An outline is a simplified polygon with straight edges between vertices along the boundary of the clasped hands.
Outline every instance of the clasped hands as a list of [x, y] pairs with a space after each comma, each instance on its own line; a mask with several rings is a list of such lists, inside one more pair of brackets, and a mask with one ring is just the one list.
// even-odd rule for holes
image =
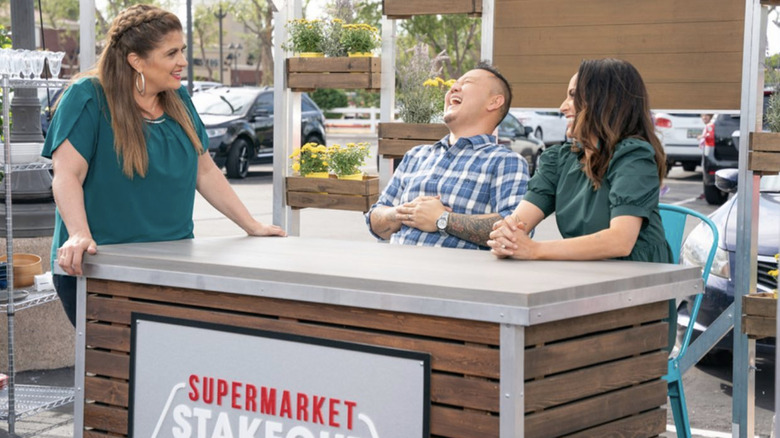
[[536, 243], [528, 235], [528, 231], [525, 222], [519, 220], [512, 215], [510, 215], [494, 223], [487, 244], [491, 249], [491, 253], [500, 258], [530, 259], [534, 258], [534, 250]]
[[451, 212], [452, 209], [443, 205], [438, 194], [435, 196], [420, 196], [409, 202], [403, 204], [392, 209], [392, 219], [407, 226], [419, 229], [426, 232], [437, 232], [436, 221], [445, 210]]

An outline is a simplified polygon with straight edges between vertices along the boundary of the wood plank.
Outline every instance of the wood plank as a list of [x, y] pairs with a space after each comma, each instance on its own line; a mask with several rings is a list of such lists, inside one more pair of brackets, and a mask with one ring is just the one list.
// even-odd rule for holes
[[452, 375], [436, 373], [431, 373], [431, 402], [456, 406], [462, 406], [468, 408], [495, 412], [499, 412], [499, 382], [485, 379], [467, 378]]
[[588, 366], [598, 363], [662, 349], [668, 344], [668, 323], [658, 323], [622, 330], [618, 330], [601, 334], [525, 350], [525, 379], [531, 379]]
[[378, 139], [378, 154], [386, 158], [402, 158], [408, 151], [417, 146], [424, 144], [433, 144], [435, 141], [428, 143], [423, 140], [409, 140], [387, 139]]
[[109, 434], [100, 432], [93, 430], [85, 430], [83, 434], [83, 438], [116, 438], [119, 436], [125, 436], [123, 435]]
[[667, 373], [668, 353], [664, 350], [646, 355], [633, 357], [623, 360], [595, 366], [538, 380], [526, 381], [525, 386], [526, 413], [536, 411], [567, 403], [576, 400], [596, 395], [660, 378]]
[[102, 351], [91, 349], [87, 349], [85, 353], [86, 363], [85, 367], [86, 372], [102, 376], [110, 377], [128, 380], [130, 376], [130, 356], [126, 354]]
[[87, 345], [102, 348], [125, 352], [130, 352], [130, 328], [127, 326], [120, 326], [101, 324], [88, 324], [86, 332]]
[[760, 339], [768, 337], [776, 337], [776, 319], [749, 315], [744, 315], [742, 319], [742, 327], [743, 333], [747, 334], [752, 339]]
[[435, 405], [431, 407], [431, 420], [430, 435], [435, 436], [454, 438], [480, 438], [499, 437], [499, 419], [498, 415], [489, 415], [485, 412], [473, 411], [467, 411]]
[[608, 53], [616, 56], [630, 54], [663, 54], [741, 52], [743, 28], [742, 20], [720, 22], [714, 27], [711, 22], [689, 23], [668, 23], [650, 24], [644, 23], [621, 25], [580, 23], [576, 25], [548, 27], [522, 27], [514, 26], [495, 29], [495, 56], [517, 54], [517, 47], [523, 47], [523, 55], [578, 55], [588, 59], [592, 53]]
[[619, 310], [594, 314], [575, 318], [535, 325], [525, 328], [525, 344], [529, 346], [582, 336], [588, 334], [609, 330], [623, 328], [650, 322], [660, 321], [668, 317], [668, 303], [664, 301]]
[[377, 202], [379, 195], [372, 195], [367, 197], [355, 195], [345, 195], [322, 193], [315, 193], [287, 191], [286, 201], [288, 206], [295, 208], [322, 208], [352, 211], [367, 212], [373, 204]]
[[290, 176], [285, 178], [287, 190], [299, 192], [325, 192], [329, 194], [356, 195], [371, 195], [379, 193], [379, 180], [377, 176], [364, 176], [362, 180], [340, 180], [334, 175], [328, 178], [309, 178], [298, 176]]
[[390, 18], [406, 18], [418, 15], [457, 14], [462, 14], [479, 15], [482, 11], [482, 0], [417, 0], [413, 1], [407, 0], [383, 0], [383, 14]]
[[[131, 298], [172, 303], [179, 305], [204, 306], [214, 309], [232, 310], [240, 312], [299, 319], [419, 335], [424, 333], [428, 337], [448, 339], [495, 346], [499, 346], [499, 325], [492, 323], [462, 320], [414, 314], [383, 311], [352, 307], [258, 297], [161, 286], [105, 281], [105, 287], [112, 295]], [[129, 313], [108, 313], [109, 321], [130, 325]], [[100, 280], [89, 280], [91, 284]], [[105, 312], [111, 312], [109, 307]]]
[[433, 123], [429, 124], [386, 122], [378, 124], [378, 137], [381, 139], [385, 138], [392, 139], [427, 140], [436, 142], [449, 133], [449, 129], [444, 123]]
[[84, 407], [84, 426], [104, 431], [127, 435], [128, 413], [126, 409], [100, 405], [93, 403], [87, 403]]
[[768, 152], [780, 152], [780, 133], [764, 132], [750, 132], [750, 145], [749, 149], [753, 151]]
[[377, 57], [335, 57], [309, 58], [293, 57], [286, 59], [287, 72], [293, 73], [377, 73], [381, 72], [381, 59]]
[[[646, 84], [649, 92], [651, 108], [656, 109], [702, 110], [718, 110], [739, 112], [740, 105], [741, 83], [722, 83], [706, 83], [692, 84], [686, 83]], [[535, 108], [558, 108], [563, 100], [562, 90], [566, 90], [565, 84], [559, 83], [522, 83], [512, 82], [514, 97], [512, 106]], [[570, 78], [573, 73], [567, 70]]]
[[379, 89], [381, 86], [381, 74], [362, 73], [289, 73], [287, 80], [287, 87], [293, 90], [306, 90], [324, 88], [363, 89]]
[[[312, 323], [300, 323], [296, 321], [260, 318], [236, 314], [140, 302], [112, 300], [103, 298], [93, 298], [93, 308], [99, 304], [109, 312], [124, 313], [129, 316], [130, 312], [137, 312], [211, 322], [228, 325], [337, 340], [431, 353], [431, 368], [442, 371], [498, 379], [499, 375], [499, 350], [477, 345], [463, 345], [459, 343], [443, 342], [423, 339], [416, 337], [316, 325]], [[106, 325], [100, 328], [106, 332], [115, 330], [128, 338], [121, 345], [129, 344], [129, 331], [123, 326], [114, 327]], [[116, 339], [120, 334], [107, 333], [98, 339]], [[100, 345], [92, 344], [88, 336], [88, 344], [104, 348], [113, 348], [113, 345]]]
[[755, 171], [770, 172], [780, 172], [780, 153], [770, 152], [759, 152], [749, 151], [749, 162], [748, 169]]
[[525, 430], [526, 436], [538, 438], [555, 437], [579, 431], [661, 406], [666, 403], [667, 393], [666, 381], [659, 379], [655, 381], [598, 396], [525, 416]]
[[115, 406], [127, 408], [129, 399], [129, 384], [126, 382], [91, 376], [85, 377], [85, 393], [87, 399]]
[[554, 2], [535, 0], [496, 0], [495, 27], [500, 28], [509, 26], [522, 27], [558, 27], [575, 26], [584, 23], [605, 25], [610, 24], [662, 23], [716, 22], [742, 20], [745, 11], [743, 3], [731, 0], [657, 0], [650, 2], [643, 0], [621, 0], [618, 8], [613, 0], [591, 0], [584, 2], [577, 0], [559, 0]]
[[754, 293], [756, 294], [742, 295], [742, 311], [744, 315], [767, 317], [775, 318], [777, 311], [777, 301], [772, 293]]
[[666, 431], [666, 424], [667, 414], [665, 409], [653, 409], [653, 410], [608, 423], [608, 424], [570, 435], [566, 438], [601, 438], [605, 437], [636, 438], [641, 438], [650, 437], [662, 434]]

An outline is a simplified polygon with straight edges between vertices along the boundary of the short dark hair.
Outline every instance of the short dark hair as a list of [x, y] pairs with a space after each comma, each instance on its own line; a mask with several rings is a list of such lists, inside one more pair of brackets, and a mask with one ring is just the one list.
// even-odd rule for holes
[[511, 86], [508, 81], [499, 71], [495, 66], [486, 61], [482, 61], [473, 69], [478, 69], [487, 71], [494, 75], [499, 81], [501, 85], [501, 93], [505, 98], [505, 102], [501, 109], [501, 116], [496, 125], [500, 124], [509, 112], [512, 100], [512, 91]]

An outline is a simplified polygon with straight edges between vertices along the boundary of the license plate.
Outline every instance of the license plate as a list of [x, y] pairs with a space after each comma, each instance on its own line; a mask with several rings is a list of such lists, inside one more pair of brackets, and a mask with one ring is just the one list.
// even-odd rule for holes
[[687, 138], [696, 138], [701, 134], [701, 130], [693, 129], [688, 129], [687, 132]]

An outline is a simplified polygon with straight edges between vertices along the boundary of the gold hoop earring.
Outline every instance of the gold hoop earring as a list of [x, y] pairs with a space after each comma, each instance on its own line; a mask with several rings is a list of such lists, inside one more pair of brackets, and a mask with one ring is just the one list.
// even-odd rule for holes
[[[145, 78], [142, 72], [138, 72], [138, 75], [135, 80], [135, 85], [136, 89], [142, 97], [145, 93], [146, 87]], [[141, 80], [141, 84], [139, 87], [139, 80], [138, 82], [139, 77]]]

